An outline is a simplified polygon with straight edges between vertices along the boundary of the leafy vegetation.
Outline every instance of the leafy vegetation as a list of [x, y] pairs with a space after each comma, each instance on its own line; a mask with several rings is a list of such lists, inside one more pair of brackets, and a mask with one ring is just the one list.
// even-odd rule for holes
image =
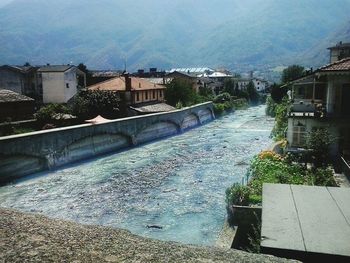
[[242, 185], [238, 183], [236, 183], [226, 190], [226, 203], [230, 204], [241, 205], [245, 206], [249, 204], [250, 188], [246, 186]]
[[69, 114], [70, 112], [70, 110], [66, 105], [62, 104], [58, 104], [52, 103], [54, 104], [48, 104], [44, 106], [38, 111], [35, 113], [35, 117], [40, 123], [45, 124], [54, 122], [55, 119], [54, 118], [56, 114]]
[[277, 104], [271, 106], [271, 102], [269, 106], [271, 111], [271, 107], [274, 109], [275, 120], [275, 124], [271, 134], [276, 141], [278, 141], [286, 138], [285, 133], [288, 126], [288, 111], [290, 106], [290, 102], [288, 98], [284, 97], [281, 103]]
[[337, 185], [334, 179], [332, 170], [328, 167], [318, 168], [310, 168], [294, 161], [294, 159], [289, 156], [282, 156], [270, 151], [264, 151], [254, 157], [251, 163], [250, 168], [248, 173], [250, 180], [246, 186], [240, 186], [236, 184], [226, 190], [226, 200], [228, 205], [242, 205], [242, 203], [257, 204], [261, 203], [263, 183], [274, 183], [304, 185], [331, 186], [335, 186]]
[[243, 109], [249, 106], [248, 101], [244, 98], [237, 99], [237, 98], [232, 96], [228, 93], [227, 92], [223, 92], [217, 96], [213, 99], [214, 107], [214, 111], [217, 116], [221, 115], [225, 112], [229, 112], [235, 109]]
[[266, 107], [265, 111], [266, 115], [271, 117], [275, 117], [276, 113], [276, 108], [278, 104], [274, 101], [270, 95], [268, 97], [267, 95], [266, 103]]
[[297, 65], [292, 65], [283, 70], [281, 80], [283, 84], [285, 84], [298, 78], [302, 77], [305, 73], [305, 69], [303, 66]]
[[252, 81], [250, 81], [247, 87], [246, 92], [248, 93], [248, 97], [250, 102], [250, 104], [255, 105], [259, 104], [260, 100], [260, 98], [259, 94], [256, 89]]
[[104, 91], [96, 90], [92, 91], [88, 90], [81, 90], [74, 98], [72, 106], [72, 113], [76, 116], [81, 120], [97, 117], [95, 116], [100, 115], [105, 118], [115, 119], [124, 115], [119, 111], [120, 102], [120, 98], [118, 93], [111, 91]]
[[307, 142], [306, 146], [309, 150], [310, 156], [311, 154], [310, 158], [312, 162], [316, 168], [323, 167], [327, 166], [329, 162], [329, 153], [331, 144], [333, 140], [330, 134], [326, 128], [315, 128], [307, 137]]
[[200, 98], [193, 89], [192, 87], [192, 83], [188, 81], [180, 79], [174, 79], [172, 82], [167, 85], [167, 89], [165, 91], [165, 98], [168, 104], [169, 104], [175, 107], [176, 105], [189, 106], [190, 106], [199, 102]]
[[281, 103], [284, 96], [285, 97], [287, 94], [287, 90], [286, 88], [282, 88], [281, 86], [275, 83], [270, 87], [270, 91], [271, 97], [275, 103]]

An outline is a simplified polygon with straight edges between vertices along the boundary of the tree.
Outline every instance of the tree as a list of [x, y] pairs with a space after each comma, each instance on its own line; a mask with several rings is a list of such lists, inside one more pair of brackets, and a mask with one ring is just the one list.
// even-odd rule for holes
[[228, 93], [232, 96], [237, 96], [235, 88], [235, 84], [233, 79], [226, 79], [224, 83], [224, 87], [223, 92], [227, 92]]
[[165, 98], [168, 104], [175, 106], [180, 102], [183, 106], [189, 106], [196, 103], [198, 100], [198, 96], [194, 90], [192, 88], [192, 83], [188, 81], [180, 79], [174, 79], [171, 83], [167, 85], [167, 88], [165, 92]]
[[311, 158], [315, 168], [325, 167], [329, 161], [329, 154], [330, 148], [332, 141], [331, 135], [330, 134], [326, 128], [317, 128], [312, 130], [310, 134], [307, 137], [307, 148], [310, 150], [311, 154]]
[[271, 86], [271, 98], [277, 103], [281, 103], [283, 97], [287, 95], [287, 89], [285, 88], [283, 88], [275, 83]]
[[251, 80], [247, 86], [247, 91], [249, 98], [250, 102], [255, 105], [259, 103], [259, 95], [255, 87], [253, 82]]
[[211, 89], [207, 87], [200, 87], [199, 90], [199, 95], [203, 97], [208, 99], [212, 99], [213, 95], [213, 93], [212, 89]]
[[[85, 73], [86, 77], [86, 82], [88, 86], [91, 82], [92, 83], [91, 81], [92, 77], [92, 73], [88, 70], [87, 66], [83, 63], [81, 63], [76, 67], [80, 70]], [[85, 84], [82, 78], [79, 78], [79, 84], [82, 88]]]
[[283, 70], [281, 80], [283, 84], [285, 84], [301, 77], [305, 74], [305, 69], [303, 66], [297, 65], [292, 65]]
[[110, 118], [112, 119], [116, 118], [121, 117], [120, 109], [120, 98], [118, 93], [111, 91], [103, 91], [97, 90], [93, 91], [87, 90], [81, 90], [74, 98], [73, 102], [72, 107], [73, 114], [77, 116], [79, 119], [83, 120], [95, 117], [98, 115], [100, 115], [106, 118]]

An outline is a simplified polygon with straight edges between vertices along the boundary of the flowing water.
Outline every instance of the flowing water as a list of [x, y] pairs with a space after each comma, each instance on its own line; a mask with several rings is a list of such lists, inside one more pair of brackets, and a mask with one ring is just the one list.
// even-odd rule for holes
[[214, 244], [222, 228], [226, 213], [225, 206], [225, 189], [235, 182], [241, 182], [246, 173], [250, 158], [271, 144], [269, 137], [274, 121], [264, 116], [264, 105], [237, 112], [180, 135], [115, 154], [98, 158], [54, 171], [39, 174], [0, 188], [0, 205], [4, 207], [43, 214], [53, 218], [70, 220], [85, 224], [94, 224], [127, 229], [136, 234], [162, 240], [171, 240], [185, 243], [207, 245]]

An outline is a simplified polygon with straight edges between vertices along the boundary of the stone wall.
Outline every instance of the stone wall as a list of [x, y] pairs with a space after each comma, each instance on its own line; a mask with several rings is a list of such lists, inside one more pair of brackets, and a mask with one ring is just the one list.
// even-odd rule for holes
[[5, 137], [0, 138], [0, 183], [6, 183], [14, 179], [37, 172], [62, 166], [71, 163], [100, 155], [119, 151], [123, 149], [180, 133], [214, 119], [213, 106], [211, 102], [208, 102], [179, 110], [163, 113], [152, 114], [144, 116], [139, 116], [115, 120], [100, 124], [86, 124], [55, 129]]

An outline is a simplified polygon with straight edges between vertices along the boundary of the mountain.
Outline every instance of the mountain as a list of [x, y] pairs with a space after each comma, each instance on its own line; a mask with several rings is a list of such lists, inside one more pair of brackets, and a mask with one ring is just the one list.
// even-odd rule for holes
[[[22, 64], [27, 61], [33, 64], [85, 63], [90, 68], [123, 68], [126, 61], [130, 71], [140, 68], [156, 67], [166, 69], [171, 67], [188, 66], [208, 66], [215, 67], [224, 66], [231, 69], [258, 69], [292, 63], [311, 48], [326, 39], [349, 19], [350, 0], [323, 0], [249, 0], [245, 1], [237, 0], [203, 1], [191, 0], [92, 0], [88, 1], [80, 0], [1, 0], [6, 4], [0, 5], [0, 64]], [[314, 63], [318, 62], [316, 57]]]
[[345, 43], [346, 42], [350, 43], [350, 20], [341, 26], [334, 32], [332, 32], [327, 36], [319, 41], [314, 45], [301, 54], [298, 58], [296, 58], [297, 63], [303, 63], [310, 66], [319, 67], [325, 65], [329, 63], [329, 52], [325, 51], [329, 47], [334, 46], [341, 41]]

